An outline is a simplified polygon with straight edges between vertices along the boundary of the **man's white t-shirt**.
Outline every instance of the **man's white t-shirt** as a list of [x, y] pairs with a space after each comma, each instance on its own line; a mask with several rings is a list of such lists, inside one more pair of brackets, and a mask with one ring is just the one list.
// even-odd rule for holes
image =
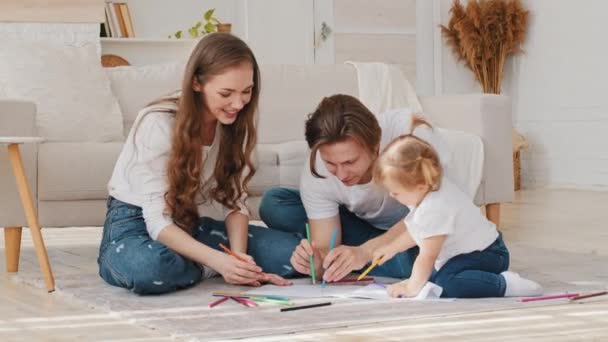
[[[328, 171], [318, 151], [316, 158], [316, 172], [327, 178], [318, 178], [311, 173], [308, 159], [301, 176], [300, 187], [301, 198], [309, 219], [322, 219], [329, 218], [339, 215], [339, 206], [343, 206], [357, 216], [379, 229], [388, 229], [404, 217], [408, 212], [407, 208], [389, 196], [381, 186], [371, 183], [346, 186], [335, 176]], [[410, 132], [412, 114], [408, 107], [389, 111], [376, 115], [381, 131], [380, 151], [394, 139]], [[428, 142], [435, 148], [439, 155], [442, 165], [448, 165], [450, 154], [446, 144], [431, 128], [425, 125], [415, 128], [414, 135]]]
[[410, 211], [404, 220], [406, 227], [416, 243], [420, 245], [425, 238], [441, 235], [448, 235], [435, 262], [435, 267], [438, 271], [449, 259], [455, 256], [485, 249], [497, 239], [498, 233], [495, 224], [486, 219], [482, 214], [479, 208], [473, 203], [469, 197], [447, 178], [443, 177], [440, 188], [436, 191], [428, 193], [417, 207], [409, 207]]

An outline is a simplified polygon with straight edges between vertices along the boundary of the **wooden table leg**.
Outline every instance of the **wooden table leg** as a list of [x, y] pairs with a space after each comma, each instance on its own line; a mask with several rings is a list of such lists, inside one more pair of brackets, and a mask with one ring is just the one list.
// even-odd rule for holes
[[6, 268], [7, 272], [17, 272], [19, 267], [19, 261], [22, 231], [22, 227], [5, 227], [4, 230], [5, 245], [6, 261]]
[[496, 224], [497, 228], [499, 228], [500, 214], [500, 203], [492, 203], [486, 205], [486, 217], [492, 222]]
[[48, 292], [54, 291], [55, 286], [50, 264], [42, 236], [30, 190], [23, 164], [18, 144], [9, 144], [8, 148], [9, 154], [9, 158], [11, 162], [22, 204], [26, 217], [27, 222], [31, 232], [37, 256]]

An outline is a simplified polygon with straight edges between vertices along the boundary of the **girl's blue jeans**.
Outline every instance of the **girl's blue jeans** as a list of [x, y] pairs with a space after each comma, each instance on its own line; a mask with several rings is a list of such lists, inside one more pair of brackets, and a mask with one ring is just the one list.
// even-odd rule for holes
[[[107, 213], [98, 257], [99, 275], [109, 284], [128, 289], [139, 294], [161, 294], [192, 286], [202, 280], [202, 268], [196, 263], [174, 252], [160, 242], [152, 240], [147, 231], [141, 208], [109, 197], [107, 204]], [[296, 234], [249, 225], [248, 252], [265, 272], [278, 274], [284, 277], [292, 277], [298, 274], [289, 263], [292, 252], [301, 240]], [[228, 244], [227, 234], [224, 222], [202, 217], [193, 231], [193, 238], [210, 247], [220, 250], [219, 243]]]
[[433, 272], [430, 281], [442, 287], [443, 287], [442, 297], [451, 298], [470, 298], [503, 297], [505, 293], [506, 285], [504, 277], [499, 274], [509, 269], [510, 255], [500, 233], [499, 236], [492, 244], [482, 251], [477, 251], [465, 254], [458, 255], [450, 259], [443, 265], [439, 271]]

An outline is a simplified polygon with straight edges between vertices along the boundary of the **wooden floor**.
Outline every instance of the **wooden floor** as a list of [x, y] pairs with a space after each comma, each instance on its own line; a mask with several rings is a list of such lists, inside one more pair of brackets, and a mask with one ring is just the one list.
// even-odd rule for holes
[[[569, 304], [505, 311], [501, 311], [433, 318], [323, 330], [313, 332], [249, 339], [253, 341], [316, 341], [320, 340], [339, 341], [367, 341], [432, 340], [443, 341], [447, 338], [454, 340], [486, 341], [491, 339], [502, 341], [519, 341], [533, 339], [543, 341], [608, 341], [608, 300], [577, 305]], [[39, 289], [19, 284], [2, 270], [0, 274], [0, 341], [169, 341], [174, 339], [159, 332], [139, 327], [112, 315]], [[571, 252], [608, 256], [608, 230], [605, 225], [608, 220], [608, 192], [599, 192], [560, 190], [530, 190], [519, 192], [514, 203], [502, 206], [501, 229], [507, 242]], [[44, 229], [43, 233], [50, 253], [53, 269], [56, 274], [70, 274], [91, 273], [101, 230], [97, 228], [71, 228], [67, 229]], [[23, 234], [24, 238], [20, 272], [39, 272], [28, 231]], [[77, 245], [83, 258], [69, 258], [69, 263], [52, 255], [59, 253], [67, 253]], [[0, 249], [0, 263], [4, 266], [4, 252]], [[4, 244], [0, 233], [0, 247]]]

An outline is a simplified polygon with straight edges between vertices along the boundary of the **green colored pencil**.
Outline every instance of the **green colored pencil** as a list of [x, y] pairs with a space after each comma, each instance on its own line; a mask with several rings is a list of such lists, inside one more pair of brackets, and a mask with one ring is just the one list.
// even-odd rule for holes
[[[314, 266], [313, 255], [309, 256], [310, 266], [311, 270], [312, 284], [316, 284], [315, 273], [315, 268]], [[312, 247], [309, 224], [307, 222], [306, 227], [307, 240]]]

